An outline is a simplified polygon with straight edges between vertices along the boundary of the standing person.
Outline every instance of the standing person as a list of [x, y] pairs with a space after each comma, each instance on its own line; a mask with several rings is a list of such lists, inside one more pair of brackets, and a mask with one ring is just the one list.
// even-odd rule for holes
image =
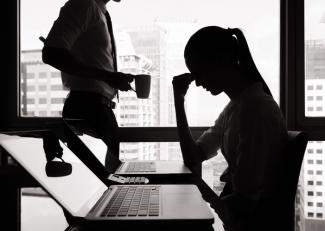
[[[186, 64], [190, 72], [174, 77], [173, 84], [177, 126], [184, 163], [196, 172], [202, 162], [215, 156], [220, 148], [228, 164], [227, 170], [223, 173], [221, 180], [226, 182], [225, 187], [219, 198], [217, 205], [222, 212], [220, 216], [223, 220], [226, 230], [269, 230], [268, 227], [272, 227], [271, 223], [262, 224], [267, 218], [266, 211], [273, 208], [260, 208], [261, 201], [266, 201], [278, 192], [284, 161], [284, 157], [287, 141], [287, 130], [283, 116], [268, 87], [256, 67], [250, 53], [245, 37], [240, 29], [226, 29], [215, 26], [209, 26], [199, 30], [191, 36], [185, 48], [184, 56]], [[231, 100], [226, 106], [213, 125], [195, 141], [192, 136], [188, 124], [184, 107], [185, 98], [189, 85], [193, 81], [215, 96], [224, 91]]]
[[[119, 163], [118, 157], [119, 153], [119, 146], [118, 125], [113, 110], [116, 104], [111, 100], [118, 95], [118, 90], [123, 91], [127, 91], [131, 89], [130, 84], [133, 80], [135, 76], [123, 73], [117, 71], [116, 51], [111, 19], [106, 7], [109, 0], [68, 0], [65, 5], [61, 8], [59, 16], [54, 23], [47, 37], [44, 41], [44, 47], [42, 51], [43, 62], [55, 67], [61, 71], [63, 86], [70, 91], [65, 101], [63, 111], [63, 117], [85, 119], [99, 137], [107, 144], [111, 151], [112, 155], [106, 155], [105, 165], [112, 168]], [[120, 2], [120, 0], [112, 0], [116, 2]]]

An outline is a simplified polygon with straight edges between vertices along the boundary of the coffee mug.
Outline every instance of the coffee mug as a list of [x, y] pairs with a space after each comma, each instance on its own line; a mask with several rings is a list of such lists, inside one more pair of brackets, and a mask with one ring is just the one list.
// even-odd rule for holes
[[137, 97], [138, 98], [145, 99], [149, 97], [150, 92], [151, 80], [151, 76], [149, 75], [141, 74], [139, 75], [135, 75], [135, 90]]

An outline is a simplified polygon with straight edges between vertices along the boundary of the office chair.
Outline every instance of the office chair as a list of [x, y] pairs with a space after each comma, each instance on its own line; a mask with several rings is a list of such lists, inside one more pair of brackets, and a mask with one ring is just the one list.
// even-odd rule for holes
[[294, 231], [295, 215], [295, 200], [299, 178], [301, 168], [304, 156], [305, 151], [308, 141], [308, 134], [304, 132], [300, 131], [288, 131], [288, 154], [286, 164], [287, 168], [286, 169], [285, 185], [284, 187], [286, 190], [284, 197], [287, 201], [285, 201], [287, 206], [286, 210], [287, 214], [286, 218], [288, 218], [288, 230]]
[[[260, 213], [258, 212], [256, 215], [252, 226], [256, 225], [257, 228], [263, 227], [262, 231], [269, 231], [273, 230], [282, 231], [295, 231], [295, 200], [298, 182], [301, 168], [308, 139], [307, 133], [300, 131], [288, 131], [288, 137], [287, 148], [283, 172], [280, 168], [275, 170], [282, 172], [282, 176], [279, 181], [277, 193], [275, 193], [272, 197], [265, 200], [261, 200], [258, 205]], [[270, 225], [270, 218], [274, 221]], [[260, 230], [252, 228], [251, 230]]]

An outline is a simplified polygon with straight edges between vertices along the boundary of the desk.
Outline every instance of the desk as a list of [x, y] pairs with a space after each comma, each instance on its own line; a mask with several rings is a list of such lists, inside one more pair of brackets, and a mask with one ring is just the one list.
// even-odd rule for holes
[[[1, 219], [3, 222], [3, 227], [7, 227], [8, 230], [18, 231], [21, 230], [21, 194], [20, 192], [22, 187], [39, 187], [39, 184], [25, 171], [21, 167], [8, 165], [0, 167], [0, 175], [1, 187], [0, 200], [1, 206]], [[200, 228], [199, 230], [210, 230], [223, 231], [222, 224], [220, 220], [213, 210], [215, 217], [215, 222], [213, 227], [208, 227], [205, 229]], [[87, 230], [83, 227], [77, 226], [71, 226], [66, 229], [68, 231], [72, 230], [75, 231], [83, 231]]]

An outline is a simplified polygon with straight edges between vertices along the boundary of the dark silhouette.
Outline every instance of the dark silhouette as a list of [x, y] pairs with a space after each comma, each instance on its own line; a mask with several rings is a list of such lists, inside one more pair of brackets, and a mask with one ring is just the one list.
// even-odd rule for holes
[[[220, 149], [228, 164], [228, 168], [219, 179], [227, 183], [220, 197], [211, 194], [210, 203], [223, 221], [226, 230], [281, 230], [281, 224], [276, 223], [276, 217], [270, 217], [268, 210], [273, 211], [281, 210], [280, 206], [276, 208], [260, 206], [261, 202], [270, 200], [281, 192], [280, 183], [284, 170], [284, 156], [287, 143], [287, 130], [282, 114], [269, 89], [255, 65], [251, 55], [245, 38], [241, 30], [237, 28], [231, 29], [226, 29], [215, 26], [211, 26], [200, 29], [192, 35], [187, 44], [184, 53], [185, 61], [190, 73], [186, 73], [173, 78], [174, 97], [178, 130], [184, 163], [199, 175], [201, 162], [215, 156]], [[214, 125], [207, 130], [195, 141], [192, 136], [188, 124], [184, 107], [185, 98], [189, 85], [193, 81], [214, 95], [225, 92], [231, 100], [219, 116]]]
[[[85, 119], [89, 125], [110, 148], [113, 152], [107, 155], [105, 162], [107, 168], [119, 164], [118, 156], [119, 154], [119, 144], [118, 125], [113, 110], [116, 104], [111, 100], [118, 95], [118, 90], [123, 91], [131, 90], [130, 83], [134, 80], [134, 75], [117, 72], [117, 68], [116, 51], [111, 19], [106, 7], [109, 0], [70, 0], [61, 8], [59, 16], [54, 23], [46, 39], [41, 38], [45, 44], [42, 53], [43, 62], [48, 64], [60, 70], [62, 74], [62, 80], [64, 87], [71, 90], [64, 104], [63, 113], [63, 117], [68, 118], [76, 118]], [[120, 2], [120, 0], [112, 0], [116, 2]]]
[[45, 168], [46, 175], [49, 177], [63, 177], [71, 174], [72, 172], [72, 166], [71, 164], [64, 161], [62, 157], [63, 155], [63, 151], [62, 147], [61, 147], [58, 139], [55, 134], [49, 131], [44, 131], [43, 133], [42, 131], [43, 148], [45, 153], [47, 162]]

